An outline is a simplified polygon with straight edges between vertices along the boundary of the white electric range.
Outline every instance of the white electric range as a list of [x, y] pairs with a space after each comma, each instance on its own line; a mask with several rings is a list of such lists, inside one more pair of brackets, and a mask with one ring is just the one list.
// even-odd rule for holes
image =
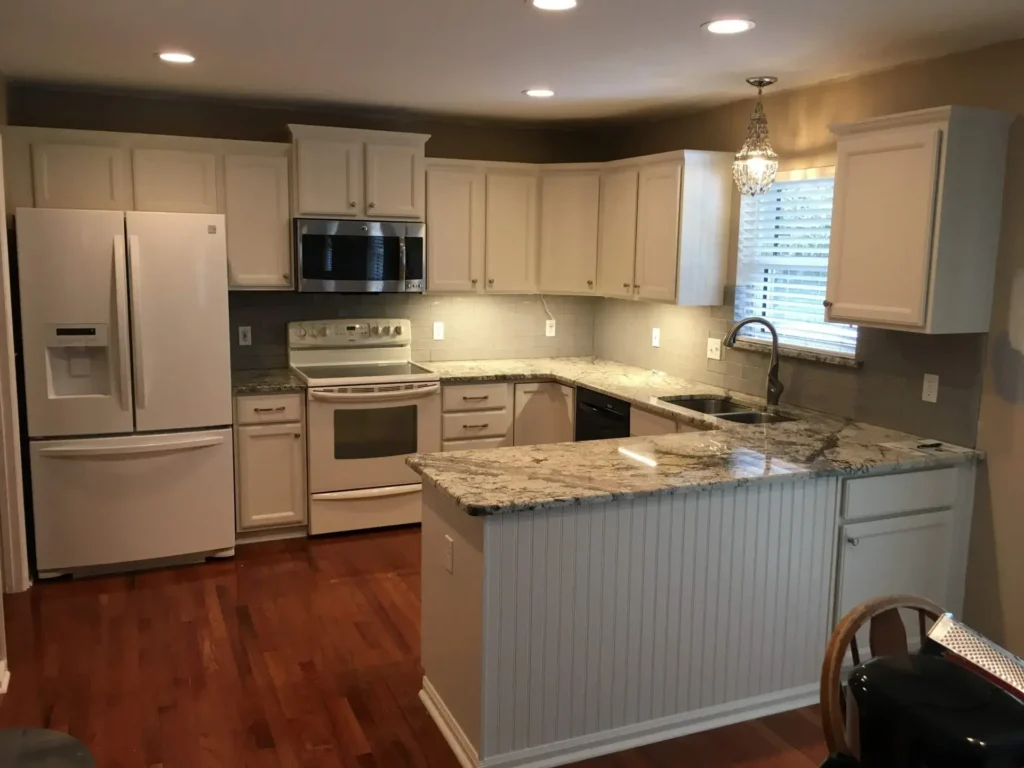
[[307, 448], [310, 492], [309, 529], [312, 535], [421, 522], [420, 477], [405, 464], [405, 458], [412, 453], [436, 452], [441, 450], [441, 398], [439, 376], [411, 361], [411, 323], [406, 319], [342, 319], [289, 323], [289, 364], [307, 384]]

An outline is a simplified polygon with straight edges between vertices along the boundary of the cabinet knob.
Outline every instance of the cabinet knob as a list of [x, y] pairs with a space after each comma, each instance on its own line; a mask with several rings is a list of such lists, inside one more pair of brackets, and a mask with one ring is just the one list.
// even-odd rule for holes
[[473, 286], [477, 285], [478, 281], [478, 279], [474, 278], [470, 280]]
[[282, 278], [289, 281], [290, 277], [289, 273], [282, 273]]
[[294, 433], [294, 438], [296, 439], [300, 439], [301, 437], [301, 433]]
[[858, 546], [860, 542], [860, 538], [851, 537], [847, 537], [847, 543], [851, 545], [852, 546]]
[[623, 283], [623, 287], [627, 289], [631, 288], [631, 284], [627, 282], [625, 283]]
[[833, 302], [827, 299], [823, 301], [823, 306], [826, 308], [830, 308], [833, 306]]
[[495, 281], [493, 278], [488, 279], [488, 285], [493, 285]]
[[349, 204], [350, 208], [355, 208], [357, 205], [356, 201], [351, 201]]
[[587, 280], [587, 283], [589, 287], [593, 287], [594, 283], [594, 281], [592, 280]]
[[368, 204], [368, 208], [372, 209], [375, 208], [375, 203], [373, 202], [371, 202]]

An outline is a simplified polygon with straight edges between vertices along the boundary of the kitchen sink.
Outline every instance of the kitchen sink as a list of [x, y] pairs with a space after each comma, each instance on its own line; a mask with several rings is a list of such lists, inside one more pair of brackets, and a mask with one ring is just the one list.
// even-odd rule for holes
[[795, 421], [795, 418], [781, 414], [761, 411], [748, 411], [720, 414], [717, 416], [721, 419], [736, 423], [749, 424], [768, 424], [781, 423]]
[[667, 403], [708, 415], [717, 415], [739, 413], [747, 413], [751, 411], [750, 405], [737, 402], [727, 397], [693, 395], [662, 396], [659, 399]]

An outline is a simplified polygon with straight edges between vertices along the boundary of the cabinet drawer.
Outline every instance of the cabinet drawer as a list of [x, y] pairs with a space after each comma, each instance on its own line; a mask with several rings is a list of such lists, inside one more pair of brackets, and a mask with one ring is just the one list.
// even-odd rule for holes
[[487, 384], [448, 386], [443, 387], [443, 411], [449, 412], [506, 408], [511, 404], [509, 394], [510, 386], [505, 383], [491, 383]]
[[942, 469], [876, 477], [859, 478], [846, 481], [844, 489], [842, 510], [845, 518], [864, 518], [930, 509], [950, 508], [955, 502], [957, 493], [957, 470], [953, 468]]
[[443, 415], [443, 440], [470, 438], [495, 437], [505, 436], [511, 431], [512, 421], [512, 413], [510, 408], [498, 410]]
[[446, 452], [472, 450], [486, 450], [512, 446], [512, 441], [508, 435], [502, 437], [447, 441], [443, 442], [442, 451]]
[[237, 424], [258, 424], [265, 423], [298, 422], [302, 420], [302, 396], [298, 394], [245, 396], [235, 398], [235, 416]]

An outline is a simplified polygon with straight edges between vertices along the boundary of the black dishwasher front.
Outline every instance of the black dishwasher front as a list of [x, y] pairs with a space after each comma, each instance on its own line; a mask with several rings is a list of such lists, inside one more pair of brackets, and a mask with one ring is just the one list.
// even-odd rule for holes
[[630, 423], [630, 407], [627, 402], [581, 387], [576, 388], [575, 441], [586, 441], [629, 437]]

